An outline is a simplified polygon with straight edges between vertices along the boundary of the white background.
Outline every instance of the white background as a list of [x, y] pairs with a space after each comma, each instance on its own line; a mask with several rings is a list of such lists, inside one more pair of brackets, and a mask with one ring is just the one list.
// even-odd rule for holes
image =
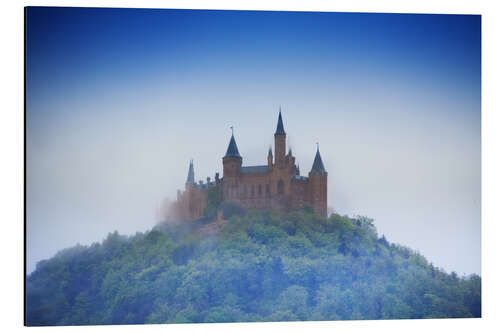
[[305, 330], [323, 331], [340, 330], [344, 332], [366, 331], [375, 332], [410, 332], [452, 330], [460, 332], [473, 331], [487, 332], [500, 330], [499, 309], [499, 261], [497, 257], [500, 253], [498, 237], [500, 236], [498, 205], [500, 201], [498, 196], [500, 164], [499, 109], [498, 96], [500, 92], [498, 85], [499, 69], [500, 19], [497, 1], [420, 1], [413, 3], [398, 1], [345, 1], [341, 2], [327, 1], [239, 1], [184, 1], [12, 1], [1, 6], [1, 56], [0, 163], [0, 219], [3, 229], [0, 245], [1, 260], [0, 301], [0, 324], [4, 331], [33, 330], [83, 331], [90, 327], [38, 328], [23, 328], [23, 269], [24, 265], [23, 248], [23, 121], [24, 117], [23, 102], [24, 27], [23, 6], [89, 6], [164, 8], [235, 9], [381, 12], [482, 14], [482, 79], [482, 234], [483, 319], [433, 320], [414, 320], [278, 323], [169, 325], [127, 326], [103, 326], [90, 328], [96, 331], [137, 331], [168, 330], [178, 332], [194, 331], [225, 332], [236, 330], [243, 332], [252, 332], [256, 330]]

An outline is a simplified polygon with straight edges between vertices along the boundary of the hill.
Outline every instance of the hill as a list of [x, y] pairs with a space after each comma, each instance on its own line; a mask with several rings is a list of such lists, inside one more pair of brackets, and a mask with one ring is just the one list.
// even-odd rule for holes
[[283, 215], [272, 212], [251, 211], [238, 214], [225, 213], [227, 221], [215, 232], [207, 232], [207, 221], [177, 224], [164, 222], [148, 232], [128, 237], [112, 232], [103, 242], [87, 246], [77, 246], [61, 251], [51, 259], [39, 262], [36, 269], [27, 279], [27, 325], [66, 325], [258, 321], [326, 320], [481, 317], [481, 278], [476, 275], [458, 277], [456, 273], [449, 274], [431, 264], [421, 255], [406, 247], [388, 242], [383, 236], [379, 237], [371, 219], [364, 217], [351, 218], [334, 214], [324, 220], [307, 211]]

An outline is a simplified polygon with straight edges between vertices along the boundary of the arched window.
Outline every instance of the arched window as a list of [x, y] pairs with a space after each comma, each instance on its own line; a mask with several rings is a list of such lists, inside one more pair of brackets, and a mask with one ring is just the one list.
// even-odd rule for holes
[[266, 184], [266, 196], [270, 196], [270, 185], [268, 184]]
[[262, 196], [262, 186], [260, 183], [258, 186], [258, 193], [259, 197]]
[[284, 194], [284, 184], [283, 180], [280, 179], [278, 182], [277, 186], [277, 190], [278, 194]]
[[255, 193], [255, 189], [253, 184], [251, 188], [251, 197], [254, 197]]

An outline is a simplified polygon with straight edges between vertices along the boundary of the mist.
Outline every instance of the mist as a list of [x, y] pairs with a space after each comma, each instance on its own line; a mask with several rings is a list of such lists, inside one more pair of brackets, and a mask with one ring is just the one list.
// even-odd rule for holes
[[[399, 58], [391, 63], [365, 39], [355, 48], [349, 42], [338, 49], [331, 36], [317, 35], [328, 47], [321, 57], [313, 51], [292, 52], [292, 41], [279, 39], [288, 32], [281, 30], [270, 35], [265, 45], [257, 45], [266, 56], [253, 51], [242, 55], [250, 46], [237, 40], [263, 35], [264, 31], [242, 23], [240, 34], [230, 35], [224, 22], [204, 34], [188, 34], [185, 44], [178, 44], [164, 36], [141, 41], [138, 54], [124, 56], [116, 63], [109, 61], [109, 51], [132, 51], [130, 39], [123, 43], [99, 44], [92, 59], [81, 63], [83, 72], [67, 56], [68, 41], [56, 47], [49, 42], [42, 49], [36, 37], [56, 28], [49, 26], [39, 31], [40, 23], [33, 18], [29, 37], [26, 145], [27, 271], [32, 273], [38, 261], [49, 258], [62, 248], [101, 241], [113, 230], [128, 235], [152, 229], [158, 221], [158, 212], [164, 200], [175, 200], [177, 190], [184, 188], [190, 158], [194, 159], [196, 181], [222, 173], [222, 159], [229, 141], [232, 125], [244, 165], [266, 164], [267, 148], [272, 144], [279, 106], [281, 105], [285, 130], [302, 175], [307, 175], [312, 165], [317, 141], [328, 176], [328, 205], [341, 215], [365, 215], [374, 219], [378, 231], [390, 241], [408, 246], [418, 251], [439, 267], [462, 274], [481, 273], [481, 165], [480, 60], [477, 68], [477, 54], [466, 56], [456, 55], [466, 37], [461, 30], [450, 36], [436, 34], [432, 43], [415, 38], [410, 46], [393, 36], [385, 42]], [[346, 28], [337, 33], [356, 41], [362, 37]], [[408, 16], [409, 24], [426, 27], [424, 18]], [[435, 45], [439, 39], [451, 40], [447, 50], [437, 49]], [[323, 45], [304, 36], [296, 36], [298, 43]], [[196, 37], [206, 52], [197, 57], [190, 51], [197, 48]], [[465, 29], [462, 17], [448, 18], [459, 29]], [[149, 45], [163, 45], [156, 59]], [[214, 37], [219, 28], [226, 33], [224, 42]], [[358, 48], [368, 48], [375, 57], [368, 59]], [[469, 29], [476, 31], [478, 22], [472, 16]], [[103, 37], [86, 36], [88, 44]], [[358, 28], [369, 32], [372, 21]], [[76, 21], [74, 26], [89, 24]], [[49, 62], [46, 53], [54, 55]], [[271, 47], [273, 40], [282, 41]]]
[[[46, 131], [55, 135], [33, 140], [28, 132], [27, 202], [29, 270], [33, 269], [36, 261], [49, 257], [61, 248], [98, 241], [114, 230], [127, 234], [151, 229], [158, 220], [158, 210], [165, 199], [175, 200], [177, 189], [183, 189], [190, 157], [194, 159], [196, 180], [203, 180], [219, 171], [222, 175], [222, 157], [229, 141], [231, 124], [235, 126], [235, 136], [245, 165], [265, 164], [267, 146], [271, 143], [277, 116], [277, 106], [257, 106], [255, 111], [239, 106], [240, 111], [229, 116], [222, 112], [200, 112], [188, 106], [151, 105], [147, 108], [139, 104], [123, 103], [119, 114], [93, 108], [98, 111], [82, 113], [77, 120], [67, 119], [50, 124]], [[285, 127], [302, 173], [307, 174], [313, 163], [315, 142], [319, 141], [323, 160], [328, 172], [328, 203], [337, 213], [366, 215], [374, 218], [379, 231], [392, 241], [410, 246], [429, 256], [431, 261], [450, 270], [469, 273], [480, 271], [479, 262], [472, 261], [466, 266], [463, 260], [468, 257], [479, 258], [480, 167], [479, 133], [464, 137], [461, 123], [443, 118], [437, 111], [420, 120], [399, 111], [399, 119], [382, 122], [370, 116], [351, 115], [347, 112], [335, 112], [333, 106], [304, 114], [300, 106], [284, 105], [283, 110]], [[443, 239], [442, 234], [450, 233], [453, 237]], [[327, 123], [314, 120], [330, 118]]]

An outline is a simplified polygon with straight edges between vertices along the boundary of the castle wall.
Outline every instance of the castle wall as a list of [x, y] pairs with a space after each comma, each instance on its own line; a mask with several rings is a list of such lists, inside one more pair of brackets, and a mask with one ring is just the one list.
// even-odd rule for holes
[[275, 151], [274, 164], [271, 148], [268, 153], [267, 165], [247, 167], [242, 167], [242, 158], [239, 152], [233, 134], [226, 154], [223, 158], [223, 179], [216, 173], [215, 182], [211, 184], [208, 177], [206, 187], [202, 183], [198, 185], [194, 183], [194, 174], [191, 163], [185, 192], [178, 194], [178, 200], [176, 206], [177, 213], [183, 220], [194, 220], [203, 217], [206, 204], [209, 186], [220, 185], [223, 201], [237, 203], [247, 208], [270, 209], [285, 212], [299, 209], [310, 205], [319, 216], [327, 216], [327, 174], [325, 170], [318, 150], [309, 177], [301, 177], [295, 164], [295, 158], [290, 151], [286, 155], [286, 134], [283, 127], [280, 111], [277, 129], [275, 135]]
[[310, 191], [309, 181], [307, 178], [303, 179], [298, 179], [292, 178], [291, 183], [291, 190], [292, 194], [291, 198], [291, 204], [293, 209], [300, 209], [306, 206], [312, 206], [312, 203]]
[[225, 169], [229, 171], [227, 177], [225, 173], [223, 180], [223, 200], [235, 202], [247, 208], [266, 209], [271, 209], [285, 212], [294, 209], [294, 201], [303, 204], [307, 200], [306, 196], [307, 190], [303, 189], [307, 185], [300, 185], [301, 193], [299, 200], [294, 200], [295, 191], [292, 185], [292, 177], [295, 171], [294, 156], [286, 155], [279, 164], [274, 164], [268, 163], [268, 170], [264, 172], [249, 173], [235, 172], [228, 168], [229, 161], [224, 161]]
[[174, 207], [174, 212], [172, 212], [171, 216], [177, 219], [185, 221], [190, 220], [195, 220], [199, 219], [203, 217], [206, 206], [207, 197], [208, 191], [200, 188], [196, 185], [186, 185], [186, 190], [181, 194], [180, 194]]
[[327, 178], [326, 174], [309, 173], [310, 191], [310, 197], [311, 205], [314, 209], [315, 213], [321, 216], [327, 216]]
[[[270, 209], [283, 212], [302, 209], [306, 206], [311, 206], [316, 213], [321, 216], [327, 216], [327, 174], [310, 173], [308, 177], [294, 176], [294, 160], [292, 156], [287, 155], [282, 165], [270, 165], [267, 172], [241, 173], [241, 163], [225, 163], [224, 171], [228, 169], [231, 171], [221, 179], [222, 197], [223, 201], [236, 203], [248, 209]], [[176, 205], [176, 215], [183, 220], [195, 220], [203, 217], [207, 199], [208, 190], [195, 184], [188, 184], [185, 191], [179, 196]]]

